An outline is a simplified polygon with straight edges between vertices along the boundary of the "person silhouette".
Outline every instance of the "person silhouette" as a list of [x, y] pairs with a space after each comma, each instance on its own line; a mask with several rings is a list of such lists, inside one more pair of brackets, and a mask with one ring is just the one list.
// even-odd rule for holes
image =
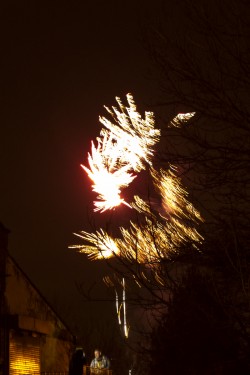
[[82, 375], [83, 373], [83, 367], [86, 363], [86, 359], [85, 354], [82, 348], [76, 348], [75, 352], [74, 352], [70, 361], [69, 368], [69, 375]]

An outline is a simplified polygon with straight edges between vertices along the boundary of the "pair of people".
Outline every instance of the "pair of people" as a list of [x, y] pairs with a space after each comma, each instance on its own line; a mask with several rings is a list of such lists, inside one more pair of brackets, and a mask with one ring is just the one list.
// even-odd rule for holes
[[94, 352], [95, 358], [92, 360], [90, 365], [91, 369], [109, 369], [110, 367], [110, 362], [108, 358], [106, 356], [102, 355], [101, 351], [98, 349], [97, 348]]
[[[71, 359], [69, 369], [69, 375], [82, 375], [83, 373], [83, 366], [86, 365], [86, 357], [84, 352], [82, 348], [76, 348], [76, 349]], [[91, 367], [91, 373], [98, 373], [94, 370], [100, 371], [97, 370], [109, 369], [110, 367], [110, 362], [108, 358], [102, 354], [100, 350], [96, 349], [94, 352], [95, 357], [91, 362], [90, 369]]]

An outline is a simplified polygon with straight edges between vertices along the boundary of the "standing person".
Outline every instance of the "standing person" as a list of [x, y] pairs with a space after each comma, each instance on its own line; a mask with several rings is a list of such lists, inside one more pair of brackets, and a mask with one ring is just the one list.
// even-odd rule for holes
[[75, 352], [74, 352], [70, 361], [69, 368], [69, 375], [82, 375], [83, 373], [83, 367], [86, 363], [86, 359], [85, 354], [82, 348], [76, 348]]
[[102, 355], [101, 351], [98, 349], [97, 348], [94, 352], [94, 354], [95, 358], [91, 361], [91, 363], [90, 367], [93, 369], [109, 369], [110, 367], [110, 362], [108, 358], [106, 356]]

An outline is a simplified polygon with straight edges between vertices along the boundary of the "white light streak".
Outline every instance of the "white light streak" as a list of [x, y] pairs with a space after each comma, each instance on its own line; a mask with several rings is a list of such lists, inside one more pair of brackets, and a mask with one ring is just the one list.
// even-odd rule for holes
[[126, 310], [126, 291], [125, 280], [124, 277], [122, 281], [123, 289], [123, 311], [124, 327], [124, 334], [127, 339], [128, 337], [128, 329], [127, 325]]
[[116, 299], [116, 309], [118, 320], [119, 325], [121, 325], [120, 309], [119, 304], [118, 294], [116, 290], [115, 289]]

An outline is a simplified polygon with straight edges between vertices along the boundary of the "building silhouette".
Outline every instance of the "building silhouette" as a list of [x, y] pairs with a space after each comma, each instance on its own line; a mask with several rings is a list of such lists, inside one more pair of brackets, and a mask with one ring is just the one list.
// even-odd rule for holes
[[69, 362], [74, 345], [74, 337], [70, 331], [57, 314], [13, 258], [8, 252], [8, 235], [9, 231], [0, 223], [0, 375], [27, 375], [45, 373], [63, 373], [68, 372]]

